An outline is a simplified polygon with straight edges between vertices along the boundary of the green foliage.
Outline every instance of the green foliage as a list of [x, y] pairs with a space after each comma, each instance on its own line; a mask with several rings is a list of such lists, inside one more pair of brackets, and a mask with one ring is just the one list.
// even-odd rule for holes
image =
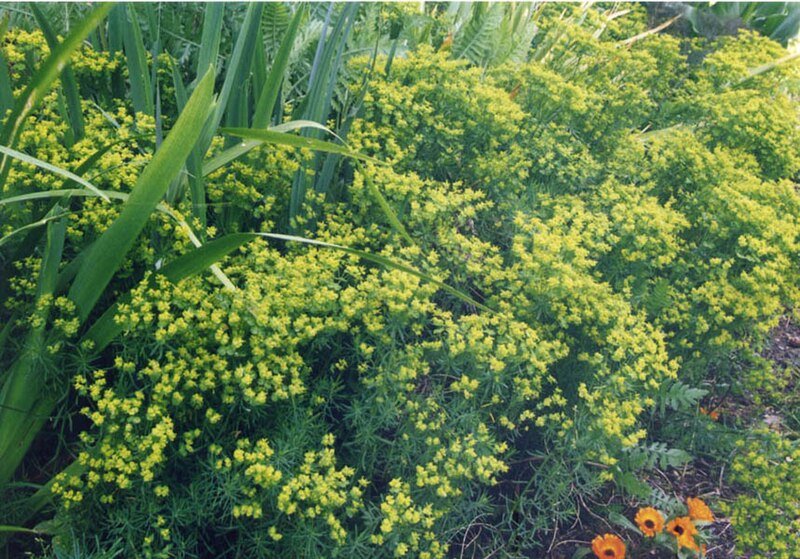
[[795, 38], [800, 30], [800, 6], [792, 2], [770, 2], [766, 3], [750, 2], [715, 3], [698, 3], [694, 5], [686, 5], [684, 9], [684, 15], [691, 24], [694, 31], [703, 36], [713, 36], [730, 33], [743, 26], [756, 31], [786, 46], [789, 40]]
[[[24, 368], [36, 368], [46, 398], [29, 413], [54, 416], [61, 448], [52, 464], [30, 453], [16, 474], [19, 481], [40, 470], [53, 478], [42, 495], [20, 485], [1, 489], [22, 504], [0, 522], [22, 526], [53, 496], [56, 556], [114, 554], [154, 557], [445, 557], [449, 553], [509, 557], [541, 554], [545, 534], [580, 515], [580, 503], [612, 485], [677, 514], [677, 505], [638, 479], [642, 470], [678, 468], [723, 435], [696, 407], [726, 387], [741, 391], [765, 370], [756, 353], [781, 314], [800, 300], [800, 202], [792, 182], [800, 168], [795, 70], [781, 45], [751, 33], [704, 43], [656, 34], [622, 45], [647, 27], [642, 7], [621, 14], [603, 7], [482, 5], [475, 7], [295, 6], [278, 4], [158, 10], [184, 37], [161, 40], [154, 6], [145, 6], [124, 38], [112, 36], [126, 12], [116, 8], [96, 41], [78, 48], [69, 60], [81, 95], [84, 135], [72, 142], [58, 91], [37, 93], [40, 103], [16, 135], [0, 206], [2, 245], [0, 368], [17, 384]], [[750, 530], [742, 521], [750, 496], [731, 504], [744, 549], [791, 550], [777, 519], [792, 516], [788, 469]], [[44, 34], [19, 27], [6, 32], [1, 48], [15, 94], [25, 91], [37, 64], [49, 51]], [[761, 491], [767, 465], [749, 452], [736, 460], [737, 483]], [[215, 76], [198, 76], [221, 60], [219, 99], [208, 118]], [[347, 141], [321, 138], [329, 128]], [[476, 518], [486, 529], [473, 539]]]
[[726, 510], [736, 531], [737, 539], [737, 552], [746, 553], [754, 558], [790, 559], [800, 553], [800, 508], [800, 486], [798, 472], [800, 461], [800, 448], [795, 440], [774, 432], [764, 431], [758, 433], [751, 439], [741, 441], [739, 452], [732, 465], [732, 479], [747, 491], [728, 505]]

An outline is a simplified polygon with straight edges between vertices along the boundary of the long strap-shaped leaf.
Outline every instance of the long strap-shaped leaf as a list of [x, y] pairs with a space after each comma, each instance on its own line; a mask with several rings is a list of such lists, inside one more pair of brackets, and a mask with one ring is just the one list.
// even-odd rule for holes
[[85, 320], [138, 236], [153, 211], [160, 201], [174, 177], [179, 173], [189, 153], [197, 140], [211, 108], [214, 80], [213, 67], [200, 82], [190, 98], [175, 125], [138, 180], [129, 198], [118, 217], [94, 245], [89, 256], [79, 270], [68, 296], [75, 303], [80, 321]]
[[494, 310], [479, 302], [462, 291], [457, 289], [442, 281], [405, 263], [377, 254], [332, 243], [290, 235], [263, 233], [253, 233], [255, 235], [263, 238], [295, 242], [332, 249], [354, 255], [361, 259], [372, 262], [386, 268], [401, 271], [433, 284], [453, 296], [475, 307], [487, 312], [495, 312]]
[[[0, 48], [0, 114], [5, 114], [13, 105], [13, 95], [10, 74], [9, 76], [8, 65]], [[8, 23], [8, 14], [0, 22], [0, 41], [2, 41], [6, 31]]]
[[[11, 148], [15, 146], [25, 120], [44, 98], [53, 82], [63, 70], [74, 50], [78, 48], [83, 40], [102, 20], [113, 6], [113, 4], [104, 4], [99, 6], [80, 22], [58, 47], [54, 49], [18, 99], [0, 134], [0, 143]], [[4, 185], [9, 169], [10, 160], [4, 155], [0, 160], [0, 189]]]
[[4, 155], [32, 165], [34, 165], [59, 175], [65, 178], [82, 185], [108, 201], [108, 196], [92, 184], [76, 174], [57, 166], [52, 165], [46, 162], [34, 157], [2, 145], [0, 145], [0, 152]]
[[197, 66], [197, 75], [200, 76], [205, 74], [209, 67], [216, 66], [216, 59], [218, 55], [223, 19], [225, 4], [220, 2], [207, 2], [205, 7], [204, 14], [203, 27]]
[[238, 37], [231, 55], [216, 107], [202, 130], [194, 151], [189, 162], [190, 184], [193, 214], [205, 229], [206, 217], [206, 199], [205, 188], [202, 173], [202, 161], [222, 120], [223, 114], [227, 108], [233, 88], [240, 85], [239, 81], [245, 70], [251, 68], [250, 57], [254, 42], [260, 22], [263, 4], [253, 3], [248, 6]]
[[[37, 406], [37, 401], [44, 383], [44, 373], [41, 366], [42, 357], [40, 352], [45, 339], [45, 326], [42, 322], [29, 331], [21, 352], [11, 367], [8, 376], [0, 389], [0, 485], [6, 483], [11, 477], [21, 461], [34, 434], [31, 424], [41, 424], [42, 420], [33, 413]], [[60, 219], [49, 223], [45, 252], [40, 271], [37, 290], [37, 300], [43, 300], [54, 292], [66, 234], [66, 220]], [[56, 205], [52, 213], [59, 213], [59, 209]]]
[[[202, 167], [202, 175], [206, 176], [265, 142], [263, 140], [255, 139], [247, 139], [227, 149], [205, 162]], [[314, 121], [300, 120], [292, 120], [266, 129], [275, 132], [287, 132], [300, 129], [307, 127], [319, 129], [337, 137], [335, 133], [325, 126]]]
[[[274, 130], [231, 128], [222, 128], [221, 132], [247, 139], [247, 144], [254, 142], [262, 142], [293, 147], [305, 148], [317, 151], [341, 155], [383, 166], [389, 165], [385, 162], [352, 150], [345, 146], [314, 138], [295, 135]], [[370, 192], [376, 200], [394, 229], [410, 244], [415, 244], [381, 192], [369, 177], [365, 175], [365, 179]], [[224, 152], [206, 164], [207, 168], [216, 168], [226, 163], [226, 152]], [[325, 128], [318, 124], [318, 128]]]
[[[342, 61], [342, 55], [359, 8], [359, 2], [348, 3], [340, 11], [331, 35], [327, 36], [326, 30], [335, 5], [332, 1], [328, 11], [309, 78], [308, 91], [301, 104], [297, 108], [295, 114], [305, 119], [320, 122], [327, 122], [330, 111], [333, 95]], [[289, 202], [289, 216], [290, 224], [297, 217], [304, 202], [310, 179], [309, 168], [313, 168], [315, 177], [324, 158], [318, 153], [313, 162], [303, 162], [294, 175]], [[306, 131], [302, 135], [312, 137], [316, 135], [313, 131]]]
[[123, 40], [131, 88], [131, 98], [134, 110], [151, 116], [155, 115], [151, 81], [141, 29], [136, 11], [133, 4], [126, 4], [127, 20], [124, 27]]
[[[239, 247], [255, 238], [255, 234], [247, 233], [234, 233], [209, 242], [190, 252], [177, 258], [157, 272], [166, 277], [170, 282], [175, 283], [209, 268], [221, 259]], [[106, 310], [87, 332], [84, 337], [94, 343], [93, 351], [98, 354], [122, 332], [123, 327], [114, 320], [120, 303], [130, 301], [130, 293]]]
[[274, 144], [307, 149], [343, 155], [353, 158], [371, 162], [384, 167], [387, 163], [352, 150], [344, 146], [318, 139], [265, 129], [231, 128], [221, 128], [222, 133], [247, 139]]
[[[67, 65], [62, 72], [62, 86], [67, 102], [70, 125], [73, 131], [74, 141], [80, 140], [84, 133], [84, 126], [80, 96], [74, 73], [70, 65]], [[46, 17], [36, 3], [31, 2], [30, 6], [36, 20], [44, 35], [50, 49], [52, 50], [58, 47], [57, 38]]]
[[[304, 12], [304, 8], [300, 7], [295, 14], [283, 39], [266, 80], [263, 88], [260, 93], [255, 111], [253, 116], [252, 127], [256, 129], [264, 128], [268, 125], [276, 103], [288, 64], [289, 58]], [[244, 154], [263, 143], [257, 140], [249, 140], [230, 147], [207, 162], [203, 164], [203, 176], [207, 176], [211, 172]]]
[[305, 9], [301, 4], [292, 19], [275, 57], [263, 89], [258, 99], [252, 123], [253, 128], [265, 128], [268, 124], [280, 91], [280, 87], [284, 77], [292, 47], [299, 28], [299, 24], [303, 17]]

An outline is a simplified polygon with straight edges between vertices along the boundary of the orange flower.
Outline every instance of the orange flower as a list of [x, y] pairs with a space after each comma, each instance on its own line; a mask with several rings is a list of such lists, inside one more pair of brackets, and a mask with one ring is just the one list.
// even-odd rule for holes
[[651, 507], [647, 507], [639, 510], [635, 516], [635, 520], [638, 526], [645, 536], [653, 537], [664, 529], [664, 519], [659, 511]]
[[667, 531], [676, 536], [679, 548], [684, 547], [691, 549], [695, 551], [699, 551], [699, 548], [694, 538], [694, 536], [698, 533], [697, 529], [692, 522], [690, 517], [679, 517], [670, 521], [667, 525]]
[[716, 422], [719, 418], [719, 412], [715, 410], [713, 410], [709, 412], [706, 408], [700, 406], [700, 410], [701, 414], [708, 416], [708, 417]]
[[704, 501], [698, 498], [693, 498], [691, 497], [687, 499], [687, 504], [689, 512], [689, 516], [692, 520], [696, 520], [712, 522], [715, 520], [712, 512], [708, 506], [704, 502]]
[[618, 536], [611, 534], [603, 534], [605, 535], [595, 537], [592, 542], [592, 550], [598, 559], [624, 559], [626, 551], [624, 543]]

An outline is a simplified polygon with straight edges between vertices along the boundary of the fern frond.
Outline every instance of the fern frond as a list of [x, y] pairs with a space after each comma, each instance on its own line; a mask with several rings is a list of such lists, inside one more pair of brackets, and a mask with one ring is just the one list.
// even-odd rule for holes
[[453, 56], [457, 58], [464, 58], [478, 65], [483, 65], [492, 51], [498, 36], [505, 12], [503, 5], [498, 3], [487, 7], [485, 3], [477, 3], [473, 5], [472, 17], [467, 25], [460, 30], [454, 38], [453, 49]]
[[280, 2], [270, 2], [265, 5], [262, 20], [262, 31], [264, 38], [264, 43], [268, 57], [271, 58], [275, 55], [288, 28], [291, 16], [289, 8], [284, 4]]

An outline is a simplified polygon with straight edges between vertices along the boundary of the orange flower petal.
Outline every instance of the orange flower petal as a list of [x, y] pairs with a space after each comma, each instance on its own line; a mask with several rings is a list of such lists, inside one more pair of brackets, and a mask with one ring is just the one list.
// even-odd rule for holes
[[664, 518], [659, 511], [651, 507], [646, 507], [639, 510], [635, 516], [635, 520], [639, 528], [646, 537], [653, 537], [664, 529]]
[[691, 497], [687, 499], [687, 504], [689, 512], [689, 516], [692, 520], [696, 520], [712, 522], [714, 521], [713, 513], [703, 500]]
[[598, 559], [625, 559], [626, 548], [624, 543], [618, 536], [611, 534], [603, 534], [605, 535], [595, 537], [592, 543], [592, 551]]

